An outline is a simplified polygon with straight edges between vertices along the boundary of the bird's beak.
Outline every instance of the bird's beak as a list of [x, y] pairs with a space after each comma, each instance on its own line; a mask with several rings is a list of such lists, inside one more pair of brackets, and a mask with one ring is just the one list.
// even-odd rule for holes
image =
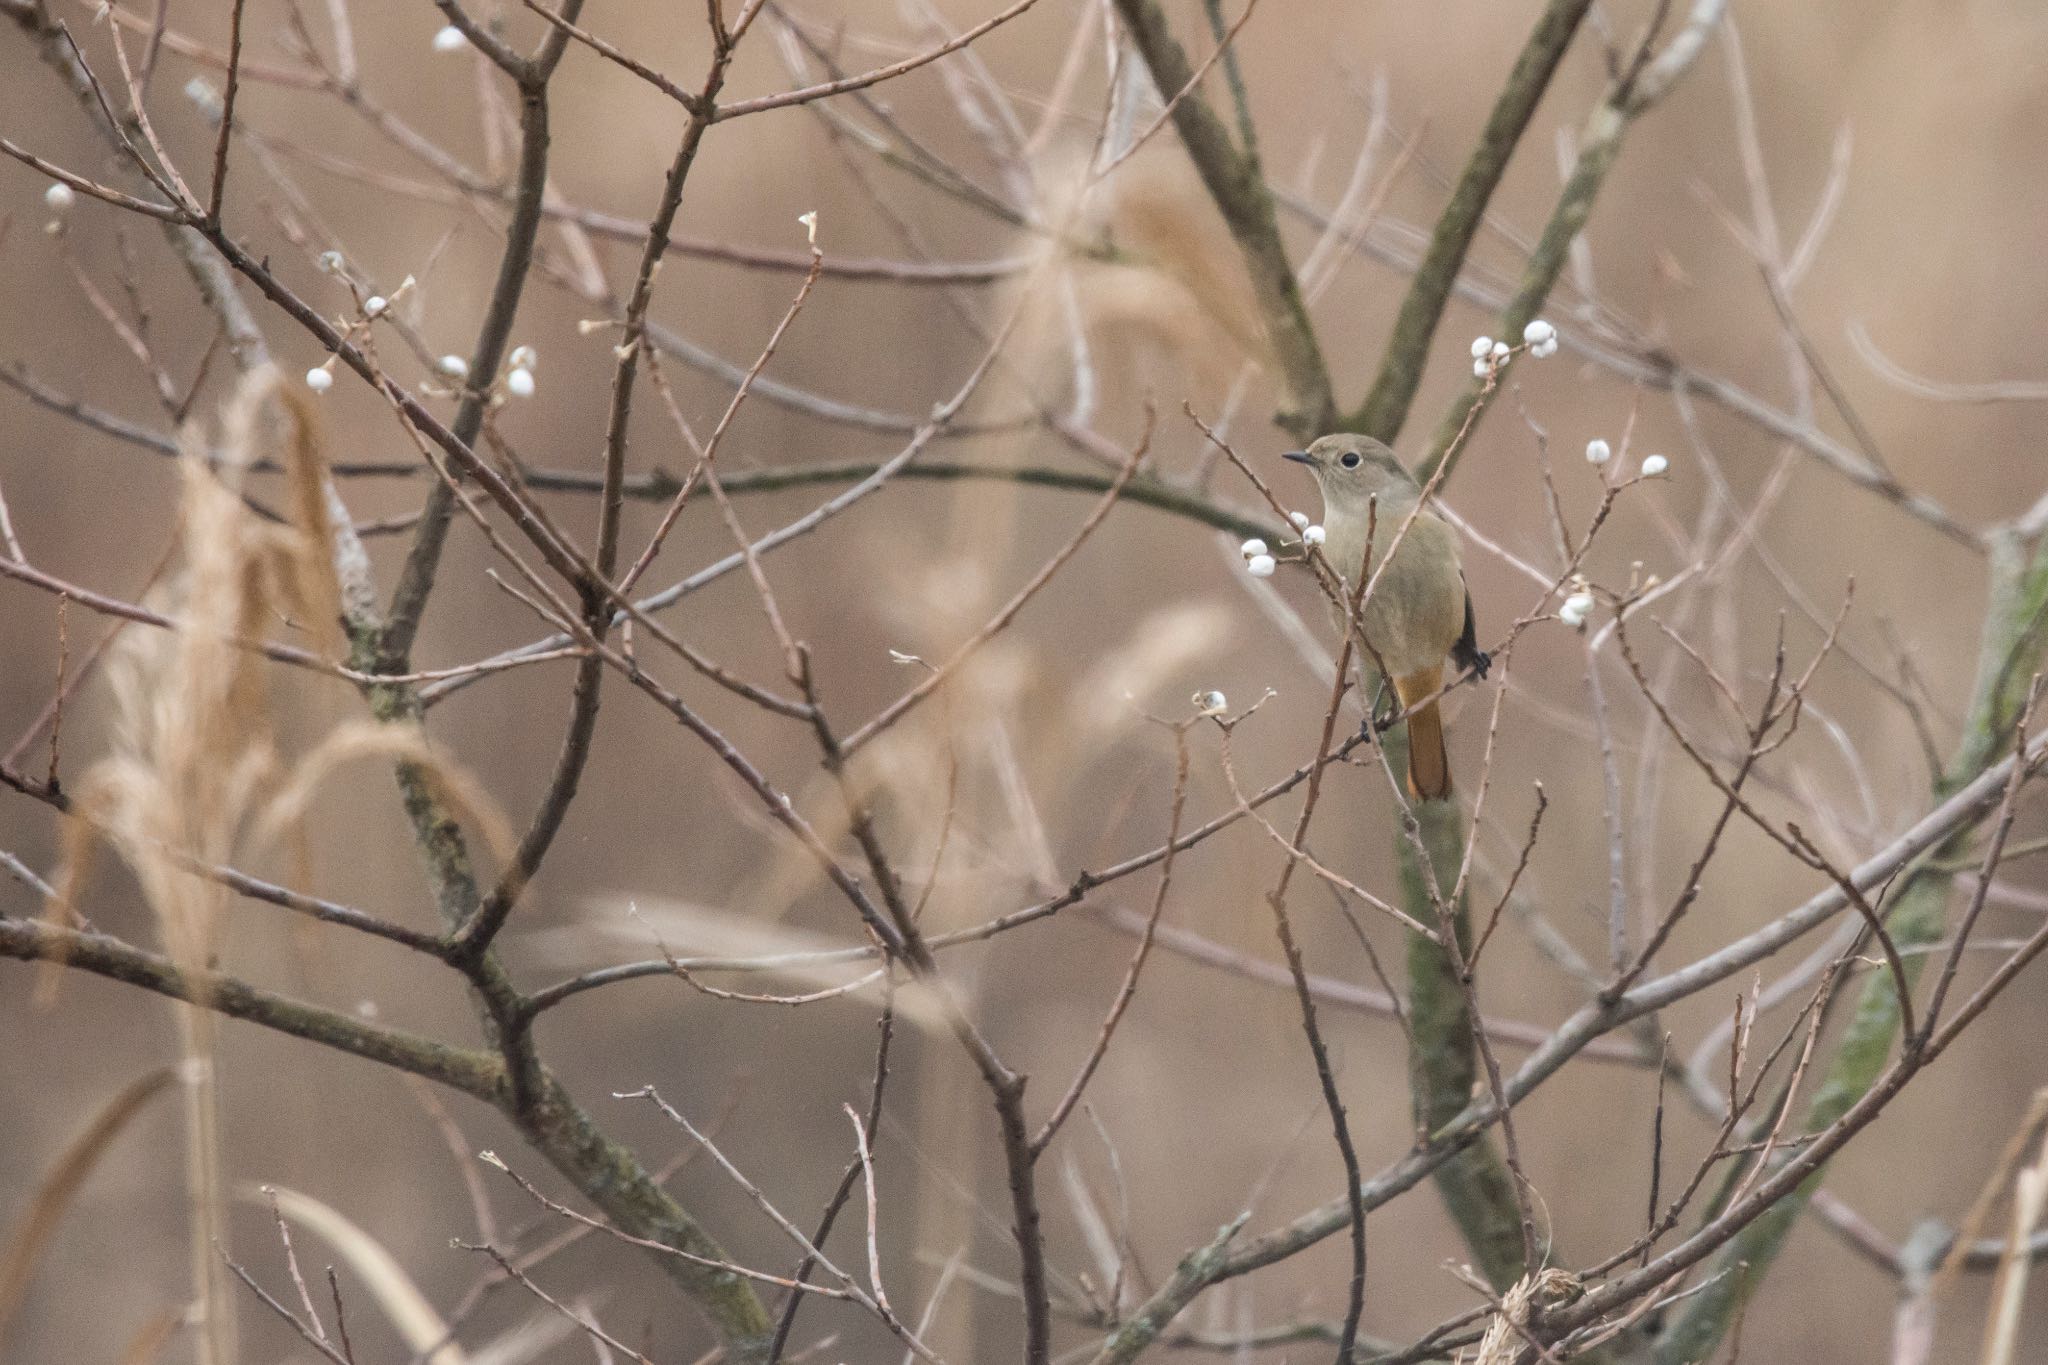
[[1289, 451], [1283, 453], [1282, 458], [1289, 461], [1304, 464], [1314, 464], [1313, 457], [1305, 451]]

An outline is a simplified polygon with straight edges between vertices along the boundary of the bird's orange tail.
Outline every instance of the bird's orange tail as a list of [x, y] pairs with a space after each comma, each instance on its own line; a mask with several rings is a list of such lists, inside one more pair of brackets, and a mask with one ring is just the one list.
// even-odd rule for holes
[[[1408, 718], [1408, 785], [1410, 796], [1416, 799], [1443, 800], [1452, 794], [1452, 782], [1440, 710], [1434, 700]], [[1404, 709], [1420, 699], [1432, 696], [1441, 687], [1441, 669], [1433, 669], [1394, 679], [1395, 687]]]

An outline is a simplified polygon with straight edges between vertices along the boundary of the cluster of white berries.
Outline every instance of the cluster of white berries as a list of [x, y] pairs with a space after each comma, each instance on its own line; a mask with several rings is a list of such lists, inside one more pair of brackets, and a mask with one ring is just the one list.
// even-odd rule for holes
[[531, 345], [521, 345], [514, 348], [509, 357], [505, 385], [507, 392], [516, 398], [528, 398], [533, 396], [536, 390], [534, 372], [537, 366], [537, 353]]
[[[506, 391], [513, 396], [523, 398], [530, 397], [537, 391], [533, 371], [536, 358], [531, 347], [522, 346], [514, 351], [512, 367], [508, 369], [505, 380]], [[333, 387], [336, 358], [331, 356], [328, 361], [308, 371], [305, 377], [306, 384], [315, 394], [325, 393]], [[446, 378], [458, 381], [466, 379], [470, 371], [469, 364], [462, 356], [451, 353], [439, 357], [435, 364], [435, 371]]]
[[[505, 384], [507, 391], [518, 397], [530, 397], [535, 391], [533, 372], [538, 358], [532, 347], [523, 345], [514, 349], [509, 358]], [[372, 293], [361, 300], [360, 313], [364, 325], [385, 316], [397, 300], [416, 287], [415, 277], [408, 275], [389, 297]], [[303, 381], [314, 394], [325, 394], [334, 387], [339, 356], [331, 354], [325, 362], [307, 371]], [[433, 369], [440, 376], [460, 383], [470, 376], [469, 362], [459, 354], [447, 353], [433, 361]], [[316, 258], [316, 267], [323, 273], [347, 277], [347, 261], [338, 250], [326, 250]]]
[[[1558, 608], [1558, 619], [1573, 629], [1583, 628], [1597, 604], [1597, 599], [1580, 577]], [[1584, 454], [1588, 463], [1598, 469], [1608, 465], [1615, 454], [1609, 442], [1601, 437], [1587, 441]], [[1663, 454], [1653, 454], [1642, 460], [1639, 477], [1654, 478], [1667, 474], [1671, 463]]]
[[[1585, 451], [1585, 457], [1589, 464], [1598, 467], [1606, 465], [1612, 459], [1612, 450], [1607, 440], [1596, 438], [1588, 442]], [[1661, 454], [1653, 454], [1643, 460], [1641, 471], [1642, 477], [1658, 477], [1668, 472], [1670, 465], [1668, 458]]]
[[1325, 542], [1326, 536], [1323, 526], [1312, 524], [1310, 518], [1307, 514], [1297, 511], [1288, 514], [1288, 521], [1300, 533], [1303, 546], [1321, 545]]
[[[1263, 578], [1272, 576], [1277, 566], [1277, 559], [1264, 539], [1254, 537], [1243, 542], [1239, 548], [1248, 572], [1255, 577]], [[1321, 525], [1313, 524], [1306, 514], [1299, 512], [1288, 513], [1288, 521], [1301, 538], [1299, 543], [1303, 550], [1324, 544], [1326, 540], [1326, 531]]]
[[[416, 287], [416, 278], [408, 274], [390, 296], [371, 294], [362, 298], [360, 306], [361, 325], [365, 326], [388, 313], [393, 303]], [[316, 394], [323, 394], [331, 390], [335, 381], [335, 370], [339, 357], [331, 354], [326, 361], [306, 373], [304, 381], [309, 389]], [[347, 278], [347, 262], [338, 250], [326, 250], [316, 258], [316, 268], [324, 273]]]
[[1496, 366], [1508, 359], [1513, 351], [1505, 341], [1498, 341], [1482, 334], [1472, 342], [1470, 352], [1473, 358], [1473, 369], [1475, 377], [1483, 379], [1489, 376]]
[[[1504, 341], [1482, 335], [1474, 339], [1470, 347], [1475, 378], [1487, 379], [1512, 357], [1517, 348]], [[1523, 347], [1532, 358], [1541, 359], [1554, 354], [1560, 345], [1556, 328], [1546, 320], [1536, 318], [1523, 328]]]

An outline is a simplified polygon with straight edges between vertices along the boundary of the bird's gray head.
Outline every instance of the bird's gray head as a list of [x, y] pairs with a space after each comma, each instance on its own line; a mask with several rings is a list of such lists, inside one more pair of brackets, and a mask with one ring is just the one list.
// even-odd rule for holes
[[1370, 499], [1376, 499], [1383, 508], [1404, 494], [1411, 496], [1420, 490], [1388, 445], [1368, 436], [1345, 433], [1322, 436], [1303, 451], [1285, 452], [1284, 459], [1307, 465], [1317, 477], [1327, 506], [1346, 509], [1360, 507]]

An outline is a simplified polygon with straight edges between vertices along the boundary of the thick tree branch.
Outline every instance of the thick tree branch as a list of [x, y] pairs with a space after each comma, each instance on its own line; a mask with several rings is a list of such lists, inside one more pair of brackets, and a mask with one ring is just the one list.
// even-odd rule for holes
[[[1959, 791], [1979, 780], [2017, 725], [2024, 691], [2015, 692], [2016, 680], [2030, 679], [2041, 669], [2048, 647], [2040, 626], [2048, 604], [2048, 543], [2040, 544], [2024, 559], [2015, 540], [2002, 533], [1993, 541], [1992, 574], [1972, 704], [1959, 744], [1937, 786], [1937, 795]], [[1746, 1225], [1717, 1255], [1701, 1292], [1688, 1299], [1659, 1343], [1659, 1360], [1674, 1365], [1711, 1356], [1770, 1270], [1825, 1172], [1817, 1168], [1813, 1176]], [[1879, 1084], [1903, 1020], [1898, 995], [1888, 976], [1867, 981], [1853, 1015], [1798, 1129], [1817, 1133], [1840, 1121]], [[1885, 912], [1885, 926], [1896, 949], [1904, 955], [1907, 982], [1917, 982], [1926, 960], [1923, 951], [1945, 932], [1956, 866], [1969, 850], [1970, 828], [1959, 828], [1899, 880]], [[1783, 1153], [1771, 1168], [1781, 1171], [1797, 1154]]]
[[[1842, 888], [1831, 885], [1784, 915], [1676, 970], [1637, 985], [1612, 1002], [1596, 1000], [1578, 1009], [1504, 1081], [1503, 1091], [1509, 1104], [1519, 1104], [1599, 1036], [1689, 997], [1761, 961], [1851, 908]], [[1133, 1359], [1168, 1320], [1209, 1285], [1283, 1260], [1350, 1225], [1350, 1201], [1341, 1198], [1324, 1204], [1263, 1235], [1235, 1245], [1219, 1256], [1202, 1259], [1203, 1274], [1179, 1276], [1161, 1288], [1132, 1320], [1111, 1337], [1096, 1359], [1104, 1365]], [[2017, 762], [2037, 765], [2048, 758], [2048, 736], [2032, 736], [2024, 752], [1993, 763], [1849, 874], [1854, 885], [1865, 893], [1884, 884], [1954, 835], [1975, 825], [1997, 808]], [[1417, 1150], [1362, 1184], [1367, 1210], [1378, 1208], [1421, 1182], [1483, 1134], [1500, 1116], [1491, 1094], [1473, 1100]]]
[[488, 1053], [454, 1047], [264, 991], [225, 973], [188, 971], [167, 959], [104, 936], [34, 921], [0, 918], [0, 955], [24, 961], [57, 961], [69, 968], [128, 984], [447, 1085], [503, 1110], [538, 1151], [623, 1230], [696, 1258], [661, 1255], [657, 1262], [711, 1318], [735, 1361], [763, 1361], [772, 1326], [751, 1288], [738, 1274], [699, 1262], [727, 1263], [731, 1258], [622, 1146], [602, 1133], [586, 1113], [550, 1075], [531, 1104], [518, 1101], [502, 1060]]
[[[1697, 0], [1686, 25], [1653, 60], [1644, 46], [1632, 64], [1618, 76], [1579, 134], [1577, 160], [1493, 333], [1513, 340], [1537, 317], [1567, 260], [1571, 245], [1583, 229], [1620, 151], [1628, 127], [1662, 98], [1691, 65], [1725, 8], [1726, 0]], [[1416, 473], [1425, 483], [1442, 466], [1449, 467], [1470, 442], [1460, 439], [1490, 397], [1503, 389], [1504, 371], [1490, 381], [1471, 380], [1440, 421]]]
[[1287, 396], [1276, 421], [1303, 441], [1331, 429], [1337, 415], [1329, 377], [1313, 323], [1279, 231], [1273, 197], [1266, 183], [1254, 149], [1235, 146], [1225, 124], [1191, 84], [1196, 74], [1156, 0], [1116, 0], [1116, 7], [1161, 93], [1169, 97], [1184, 91], [1170, 112], [1177, 131], [1243, 256], [1264, 321], [1268, 341]]
[[188, 971], [165, 957], [136, 948], [104, 934], [79, 931], [46, 922], [0, 917], [0, 955], [27, 962], [50, 961], [189, 1003], [433, 1080], [495, 1104], [504, 1080], [503, 1064], [489, 1053], [453, 1047], [263, 991], [228, 973]]
[[1391, 444], [1397, 439], [1429, 358], [1430, 345], [1471, 244], [1512, 155], [1590, 5], [1590, 0], [1550, 0], [1503, 86], [1481, 136], [1433, 230], [1387, 342], [1380, 369], [1361, 407], [1342, 421], [1343, 429], [1364, 433]]

